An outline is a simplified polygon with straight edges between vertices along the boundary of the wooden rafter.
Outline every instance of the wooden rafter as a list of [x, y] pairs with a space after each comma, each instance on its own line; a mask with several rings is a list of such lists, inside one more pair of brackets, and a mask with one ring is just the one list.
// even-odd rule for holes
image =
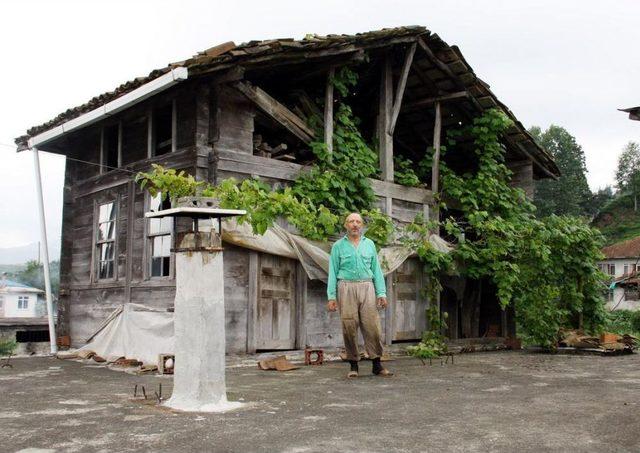
[[314, 131], [307, 126], [305, 121], [285, 106], [276, 100], [263, 90], [246, 82], [238, 82], [232, 85], [246, 97], [255, 104], [265, 113], [288, 130], [302, 141], [308, 144], [315, 136]]
[[409, 103], [405, 105], [405, 109], [409, 110], [414, 108], [432, 104], [443, 101], [464, 98], [469, 97], [469, 93], [466, 91], [461, 91], [434, 97], [430, 97], [422, 99]]
[[393, 106], [389, 129], [389, 134], [393, 136], [396, 123], [400, 110], [406, 86], [406, 83], [413, 60], [417, 45], [418, 44], [414, 42], [407, 51], [396, 90], [393, 102]]

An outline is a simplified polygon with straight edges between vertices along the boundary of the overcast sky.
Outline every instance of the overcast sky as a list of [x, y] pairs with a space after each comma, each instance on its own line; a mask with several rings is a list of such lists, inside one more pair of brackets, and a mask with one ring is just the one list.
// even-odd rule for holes
[[[477, 75], [491, 85], [493, 91], [527, 127], [561, 125], [574, 135], [586, 154], [589, 184], [593, 190], [611, 184], [618, 155], [627, 141], [640, 141], [640, 122], [630, 121], [618, 108], [640, 105], [640, 68], [638, 28], [640, 0], [593, 1], [503, 1], [497, 0], [439, 1], [299, 1], [129, 1], [7, 0], [0, 2], [0, 176], [0, 249], [38, 241], [39, 235], [32, 153], [16, 154], [13, 140], [31, 127], [49, 120], [68, 108], [82, 104], [95, 95], [114, 89], [117, 85], [222, 42], [289, 37], [301, 38], [308, 33], [326, 34], [353, 33], [405, 25], [423, 25], [451, 44], [457, 44]], [[64, 158], [41, 153], [48, 230], [53, 249], [59, 248]]]

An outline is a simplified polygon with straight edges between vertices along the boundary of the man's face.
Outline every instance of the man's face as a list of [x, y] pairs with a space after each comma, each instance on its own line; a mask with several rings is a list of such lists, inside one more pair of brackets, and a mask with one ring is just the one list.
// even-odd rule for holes
[[362, 219], [360, 215], [356, 214], [352, 214], [347, 217], [345, 223], [345, 227], [349, 235], [353, 237], [360, 236], [362, 232], [364, 224]]

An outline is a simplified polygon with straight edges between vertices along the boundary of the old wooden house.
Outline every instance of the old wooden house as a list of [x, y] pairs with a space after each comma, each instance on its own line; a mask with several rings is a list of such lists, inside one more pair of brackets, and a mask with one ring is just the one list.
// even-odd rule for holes
[[[159, 208], [160, 202], [138, 188], [132, 178], [137, 171], [149, 169], [152, 162], [187, 171], [198, 179], [215, 183], [229, 177], [258, 177], [273, 185], [287, 185], [313, 158], [307, 143], [316, 138], [304, 115], [314, 108], [313, 99], [324, 99], [324, 138], [329, 144], [332, 133], [333, 86], [327, 81], [335, 69], [345, 65], [356, 68], [360, 78], [352, 108], [361, 121], [361, 131], [379, 148], [380, 180], [371, 180], [381, 208], [399, 222], [411, 221], [417, 213], [432, 214], [433, 193], [438, 191], [438, 158], [434, 158], [432, 187], [412, 188], [394, 183], [393, 157], [395, 152], [415, 161], [430, 147], [438, 151], [445, 130], [464, 124], [487, 108], [501, 108], [516, 122], [505, 138], [508, 165], [514, 172], [513, 183], [532, 195], [534, 179], [557, 176], [558, 170], [550, 156], [536, 144], [526, 130], [472, 70], [457, 47], [449, 45], [423, 27], [404, 27], [352, 35], [308, 36], [301, 40], [277, 39], [241, 44], [225, 43], [131, 81], [65, 112], [16, 140], [21, 149], [33, 148], [67, 156], [63, 214], [59, 332], [70, 335], [74, 345], [81, 345], [119, 304], [135, 303], [171, 310], [175, 291], [172, 242], [175, 226], [164, 221], [143, 218], [146, 211]], [[225, 246], [225, 288], [227, 348], [231, 352], [334, 346], [342, 343], [338, 315], [325, 311], [325, 283], [309, 279], [297, 261], [229, 245]], [[515, 333], [513, 313], [501, 311], [490, 289], [471, 297], [460, 279], [448, 278], [440, 306], [450, 314], [450, 338], [502, 336]], [[386, 343], [418, 339], [425, 326], [424, 310], [428, 303], [420, 294], [424, 276], [416, 260], [410, 259], [388, 277], [390, 306], [382, 316]], [[446, 155], [452, 169], [470, 165], [468, 155]]]

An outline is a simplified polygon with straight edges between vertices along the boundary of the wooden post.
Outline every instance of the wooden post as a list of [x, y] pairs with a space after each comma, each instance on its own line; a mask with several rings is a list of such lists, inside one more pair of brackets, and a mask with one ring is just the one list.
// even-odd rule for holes
[[[379, 147], [379, 156], [382, 180], [390, 182], [393, 182], [394, 173], [393, 164], [393, 141], [392, 136], [389, 132], [393, 103], [391, 60], [389, 55], [386, 55], [382, 66], [381, 75], [381, 81], [379, 99], [378, 123], [377, 127]], [[386, 344], [391, 344], [393, 336], [393, 313], [392, 306], [394, 298], [393, 277], [390, 273], [385, 280], [387, 288], [387, 295], [388, 305], [385, 311], [385, 330], [384, 335]], [[392, 214], [392, 197], [388, 196], [384, 198], [384, 212], [391, 217]]]
[[249, 254], [248, 291], [247, 320], [247, 353], [255, 353], [256, 349], [256, 337], [255, 333], [257, 324], [258, 286], [259, 274], [259, 256], [257, 251], [250, 251]]
[[392, 182], [394, 178], [393, 157], [393, 142], [392, 135], [389, 133], [393, 101], [392, 82], [391, 60], [389, 55], [386, 55], [382, 67], [380, 92], [379, 97], [378, 131], [379, 153], [379, 157], [382, 180]]
[[333, 144], [332, 140], [333, 134], [333, 110], [334, 88], [332, 81], [336, 70], [332, 67], [329, 70], [326, 83], [324, 115], [324, 141], [326, 145], [328, 153], [331, 154], [333, 150]]
[[435, 196], [439, 190], [439, 167], [440, 153], [441, 131], [441, 106], [440, 102], [435, 102], [435, 121], [433, 139], [433, 147], [434, 151], [432, 165], [432, 181], [431, 188], [432, 192]]

